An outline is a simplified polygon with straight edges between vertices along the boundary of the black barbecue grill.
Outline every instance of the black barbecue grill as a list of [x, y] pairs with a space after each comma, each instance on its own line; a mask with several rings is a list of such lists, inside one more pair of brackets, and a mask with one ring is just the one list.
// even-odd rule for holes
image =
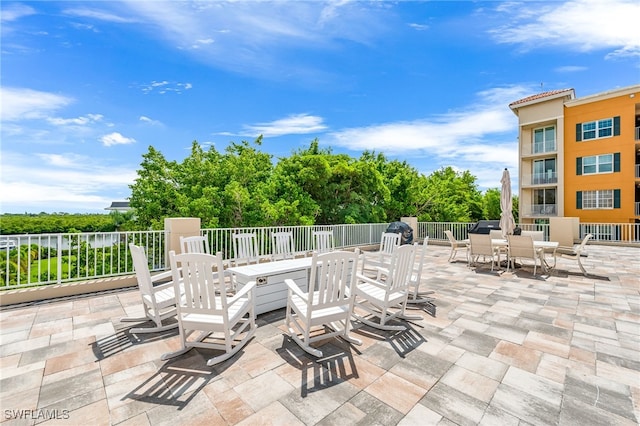
[[490, 230], [500, 230], [500, 220], [480, 220], [468, 229], [468, 233], [473, 234], [490, 234]]

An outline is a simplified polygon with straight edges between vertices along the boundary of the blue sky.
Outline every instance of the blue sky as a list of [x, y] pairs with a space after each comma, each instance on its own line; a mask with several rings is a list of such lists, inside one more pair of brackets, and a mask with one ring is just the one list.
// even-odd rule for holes
[[166, 2], [138, 1], [1, 2], [1, 212], [102, 212], [113, 201], [126, 199], [143, 155], [151, 144], [172, 161], [186, 158], [193, 140], [222, 151], [230, 142], [251, 141], [264, 134], [262, 150], [273, 155], [275, 161], [317, 138], [322, 146], [357, 157], [365, 150], [381, 151], [391, 159], [405, 160], [426, 175], [446, 165], [473, 173], [481, 190], [499, 187], [503, 167], [512, 169], [513, 188], [517, 190], [517, 119], [507, 104], [540, 91], [571, 88], [581, 97], [640, 82], [640, 4], [636, 1], [473, 2], [231, 1]]

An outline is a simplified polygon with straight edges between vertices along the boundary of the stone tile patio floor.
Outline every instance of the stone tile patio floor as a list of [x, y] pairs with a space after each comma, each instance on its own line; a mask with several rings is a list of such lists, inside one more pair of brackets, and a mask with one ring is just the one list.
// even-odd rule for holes
[[0, 399], [2, 424], [133, 425], [231, 424], [236, 425], [383, 425], [476, 424], [499, 425], [580, 425], [603, 424], [636, 425], [640, 419], [640, 248], [589, 245], [590, 256], [583, 262], [591, 275], [584, 278], [575, 262], [561, 259], [552, 274], [533, 277], [527, 265], [513, 273], [491, 272], [488, 266], [470, 269], [460, 253], [454, 262], [448, 263], [449, 247], [433, 245], [423, 275], [423, 290], [433, 290], [434, 304], [420, 311], [425, 319], [408, 324], [407, 331], [390, 333], [359, 326], [353, 334], [365, 341], [362, 346], [350, 346], [335, 338], [323, 342], [324, 359], [307, 356], [283, 332], [284, 309], [259, 316], [257, 335], [244, 350], [230, 360], [212, 368], [205, 365], [213, 351], [194, 349], [173, 361], [161, 362], [160, 355], [179, 347], [177, 332], [132, 336], [119, 317], [141, 313], [136, 289], [6, 308], [0, 312]]

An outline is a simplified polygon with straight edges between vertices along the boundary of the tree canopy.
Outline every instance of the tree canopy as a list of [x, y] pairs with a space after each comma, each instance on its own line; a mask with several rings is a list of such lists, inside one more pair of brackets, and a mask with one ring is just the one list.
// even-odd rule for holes
[[202, 227], [226, 227], [391, 222], [406, 216], [417, 216], [419, 221], [462, 222], [499, 217], [499, 189], [490, 189], [483, 195], [477, 188], [476, 179], [469, 171], [459, 172], [446, 166], [426, 177], [405, 161], [389, 160], [381, 153], [366, 151], [359, 158], [333, 153], [330, 148], [321, 148], [318, 140], [275, 162], [272, 156], [261, 151], [262, 136], [251, 142], [231, 143], [222, 153], [211, 147], [205, 151], [197, 141], [193, 141], [190, 155], [181, 162], [169, 161], [151, 145], [143, 158], [136, 181], [131, 186], [130, 204], [135, 210], [135, 219], [139, 228], [162, 228], [165, 216], [201, 217]]

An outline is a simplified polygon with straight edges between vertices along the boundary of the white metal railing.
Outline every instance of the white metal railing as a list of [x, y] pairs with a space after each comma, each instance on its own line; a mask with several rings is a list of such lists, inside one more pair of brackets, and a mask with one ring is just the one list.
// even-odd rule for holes
[[[0, 289], [11, 289], [63, 283], [132, 274], [133, 270], [128, 244], [132, 243], [144, 246], [148, 255], [151, 271], [158, 271], [166, 269], [165, 231], [137, 231], [133, 232], [41, 234], [0, 235]], [[233, 252], [231, 239], [234, 232], [256, 232], [261, 254], [271, 254], [271, 232], [289, 231], [293, 233], [296, 250], [304, 252], [312, 250], [311, 237], [314, 230], [333, 230], [336, 248], [379, 244], [381, 235], [387, 228], [387, 223], [350, 224], [327, 226], [299, 226], [203, 229], [201, 233], [208, 238], [212, 252], [222, 251], [226, 259], [233, 259]], [[594, 235], [594, 241], [640, 243], [640, 224], [594, 224], [586, 223], [580, 225], [580, 236], [590, 233]], [[431, 242], [448, 242], [444, 230], [451, 230], [457, 239], [467, 239], [469, 227], [474, 223], [442, 222], [419, 222], [413, 238], [420, 240], [428, 236]], [[542, 230], [548, 240], [549, 224], [520, 224], [522, 230]]]

